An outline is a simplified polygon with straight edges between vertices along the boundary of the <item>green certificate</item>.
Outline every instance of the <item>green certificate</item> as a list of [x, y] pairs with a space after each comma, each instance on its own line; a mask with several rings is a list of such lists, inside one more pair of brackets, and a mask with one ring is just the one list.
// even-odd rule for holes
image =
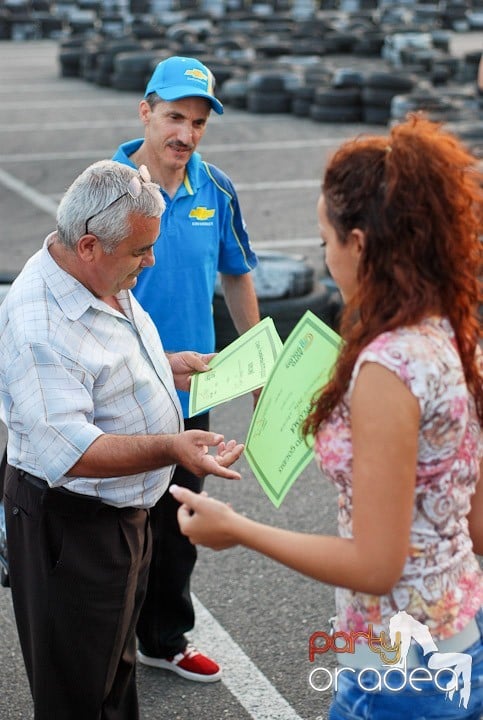
[[259, 398], [249, 429], [245, 449], [245, 455], [256, 477], [273, 504], [278, 508], [291, 486], [313, 457], [313, 440], [309, 439], [308, 446], [300, 431], [308, 412], [313, 394], [327, 382], [339, 352], [341, 337], [331, 329], [311, 312], [307, 311], [288, 337]]
[[276, 360], [282, 349], [282, 342], [277, 332], [272, 318], [266, 317], [216, 355], [209, 363], [210, 370], [194, 374], [191, 381], [189, 401], [189, 417], [263, 386], [267, 380]]

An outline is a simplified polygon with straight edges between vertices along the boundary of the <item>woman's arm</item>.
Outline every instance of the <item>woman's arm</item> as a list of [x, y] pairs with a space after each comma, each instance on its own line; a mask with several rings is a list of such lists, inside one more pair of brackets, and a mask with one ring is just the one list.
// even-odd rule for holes
[[471, 506], [471, 510], [468, 516], [469, 528], [471, 538], [473, 542], [474, 552], [480, 555], [483, 555], [483, 458], [480, 464], [480, 474], [479, 481], [476, 486], [476, 491], [472, 498]]
[[263, 554], [301, 573], [327, 583], [369, 593], [383, 594], [389, 591], [400, 577], [408, 551], [416, 473], [419, 419], [419, 406], [415, 398], [394, 374], [377, 364], [367, 363], [362, 368], [355, 385], [351, 405], [351, 417], [354, 453], [353, 499], [353, 539], [345, 539], [331, 536], [299, 533], [261, 524], [235, 513], [229, 506], [204, 496], [199, 496], [181, 488], [173, 488], [173, 495], [184, 504], [179, 511], [181, 531], [193, 541], [218, 550], [239, 544]]

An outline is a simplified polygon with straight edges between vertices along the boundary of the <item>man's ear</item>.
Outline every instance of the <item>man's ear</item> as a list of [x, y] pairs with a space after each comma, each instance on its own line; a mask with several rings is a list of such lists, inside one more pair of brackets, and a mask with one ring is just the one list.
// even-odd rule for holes
[[77, 244], [77, 253], [80, 259], [84, 262], [91, 262], [95, 260], [98, 251], [100, 247], [100, 242], [96, 235], [88, 234], [81, 237]]
[[144, 99], [140, 101], [138, 109], [138, 114], [141, 121], [145, 126], [148, 123], [149, 117], [152, 111], [150, 106], [148, 102]]

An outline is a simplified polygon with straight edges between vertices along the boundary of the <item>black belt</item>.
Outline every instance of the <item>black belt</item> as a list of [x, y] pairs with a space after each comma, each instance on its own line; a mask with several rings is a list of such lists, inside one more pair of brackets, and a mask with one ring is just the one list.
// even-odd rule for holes
[[105, 503], [99, 498], [85, 495], [73, 492], [62, 487], [58, 488], [51, 488], [46, 481], [33, 475], [22, 469], [12, 468], [17, 474], [19, 482], [25, 482], [33, 489], [41, 494], [41, 502], [44, 509], [61, 515], [76, 516], [93, 516], [101, 512], [108, 512], [126, 515], [145, 511], [138, 508], [128, 507], [119, 508]]

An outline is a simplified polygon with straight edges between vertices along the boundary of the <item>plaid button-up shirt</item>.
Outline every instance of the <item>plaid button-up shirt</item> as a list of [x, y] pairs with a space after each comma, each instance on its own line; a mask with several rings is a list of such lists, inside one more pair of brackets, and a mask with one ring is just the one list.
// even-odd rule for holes
[[165, 491], [174, 468], [170, 467], [123, 477], [101, 478], [66, 477], [65, 473], [76, 463], [93, 441], [103, 433], [129, 435], [176, 433], [183, 429], [182, 415], [174, 386], [172, 374], [157, 331], [150, 318], [129, 291], [121, 291], [117, 296], [125, 314], [118, 312], [96, 297], [72, 276], [60, 268], [50, 255], [48, 247], [53, 238], [53, 233], [46, 238], [43, 248], [29, 260], [0, 307], [0, 397], [8, 430], [8, 458], [10, 464], [44, 479], [52, 486], [63, 486], [74, 492], [95, 496], [114, 506], [152, 507]]

